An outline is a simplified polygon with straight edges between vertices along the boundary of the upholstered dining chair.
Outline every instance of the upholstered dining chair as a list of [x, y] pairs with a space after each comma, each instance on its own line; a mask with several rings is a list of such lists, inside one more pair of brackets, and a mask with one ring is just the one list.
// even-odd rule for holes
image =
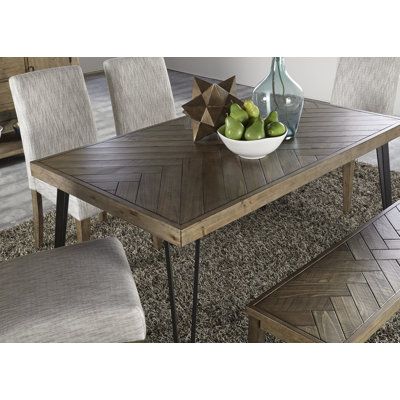
[[[117, 135], [121, 135], [176, 118], [174, 101], [170, 83], [165, 63], [163, 58], [151, 58], [147, 57], [137, 58], [114, 58], [107, 60], [103, 63], [105, 73], [108, 83]], [[161, 248], [161, 240], [153, 235], [153, 243], [156, 248]]]
[[142, 58], [113, 58], [105, 61], [103, 65], [109, 88], [117, 135], [121, 135], [176, 118], [174, 103], [171, 87], [165, 63], [163, 58], [154, 58], [144, 57]]
[[[32, 196], [35, 241], [37, 248], [43, 245], [43, 219], [42, 196], [56, 204], [57, 189], [31, 176], [30, 162], [54, 154], [91, 144], [96, 142], [96, 130], [89, 99], [82, 71], [79, 66], [68, 66], [31, 72], [11, 77], [9, 81], [20, 129], [24, 151], [29, 184]], [[69, 214], [75, 219], [77, 231], [78, 241], [88, 240], [90, 236], [90, 218], [100, 213], [100, 210], [80, 200], [74, 196], [70, 196], [69, 205]]]
[[121, 243], [116, 238], [107, 238], [41, 252], [18, 258], [0, 264], [0, 342], [129, 342], [144, 341], [146, 334], [145, 317], [130, 267]]
[[[383, 114], [392, 114], [393, 112], [400, 73], [400, 58], [358, 57], [352, 57], [350, 58], [340, 58], [336, 74], [331, 100], [331, 104], [349, 108], [373, 112]], [[352, 191], [355, 162], [354, 161], [343, 166], [343, 207], [345, 212], [350, 211]], [[386, 144], [383, 149], [377, 149], [378, 164], [382, 162], [383, 157], [381, 153], [383, 151], [389, 152]]]

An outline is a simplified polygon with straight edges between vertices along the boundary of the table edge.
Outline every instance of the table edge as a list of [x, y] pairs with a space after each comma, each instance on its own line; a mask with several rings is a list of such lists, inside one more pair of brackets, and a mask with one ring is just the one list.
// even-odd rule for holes
[[[289, 193], [342, 166], [400, 136], [400, 121], [379, 131], [372, 135], [361, 140], [355, 144], [351, 144], [332, 154], [323, 159], [319, 160], [314, 163], [301, 168], [275, 181], [271, 182], [271, 186], [261, 188], [256, 190], [249, 196], [247, 194], [205, 214], [181, 225], [182, 235], [182, 246], [198, 239], [228, 224]], [[298, 183], [298, 175], [307, 174], [306, 180]], [[241, 215], [238, 217], [232, 217], [237, 214]], [[211, 229], [206, 227], [205, 225], [211, 226]]]
[[[200, 216], [184, 223], [176, 223], [137, 205], [120, 198], [114, 199], [112, 194], [53, 168], [44, 163], [47, 159], [52, 158], [71, 151], [61, 153], [30, 162], [32, 175], [38, 179], [46, 177], [44, 181], [99, 208], [103, 209], [132, 223], [156, 236], [178, 246], [183, 246], [203, 237], [238, 219], [328, 173], [400, 136], [400, 121], [394, 119], [395, 123], [380, 130], [375, 133], [324, 158], [297, 170], [292, 173], [272, 182], [270, 186], [261, 188], [223, 205]], [[298, 175], [306, 175], [304, 180], [299, 182]], [[187, 117], [183, 116], [169, 121], [179, 120]], [[92, 196], [93, 191], [98, 195], [97, 199]], [[107, 204], [111, 202], [113, 206], [111, 210]], [[122, 136], [118, 136], [108, 140], [113, 140]]]

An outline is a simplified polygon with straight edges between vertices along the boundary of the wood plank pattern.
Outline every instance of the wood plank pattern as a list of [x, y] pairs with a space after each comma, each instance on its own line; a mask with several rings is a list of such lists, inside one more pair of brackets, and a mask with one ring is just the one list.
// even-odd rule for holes
[[378, 311], [379, 307], [378, 303], [377, 303], [373, 294], [370, 288], [367, 284], [349, 284], [348, 286], [355, 303], [356, 304], [362, 318], [365, 322], [369, 317], [371, 317], [374, 312]]
[[312, 326], [296, 326], [301, 330], [302, 330], [319, 339], [320, 338], [319, 334], [318, 329], [315, 325], [310, 325]]
[[221, 150], [222, 162], [222, 166], [224, 182], [226, 197], [229, 200], [233, 200], [247, 193], [246, 188], [245, 179], [242, 170], [240, 160], [232, 153], [226, 149]]
[[202, 164], [202, 158], [197, 158], [193, 159], [183, 159], [181, 204], [181, 221], [184, 223], [199, 216], [204, 212], [203, 197]]
[[243, 174], [245, 181], [247, 192], [249, 193], [264, 186], [267, 182], [260, 162], [252, 160], [240, 159]]
[[390, 284], [385, 277], [385, 275], [380, 271], [375, 271], [373, 272], [365, 272], [364, 274], [367, 281], [378, 303], [381, 307], [395, 294]]
[[385, 260], [400, 259], [400, 249], [392, 249], [390, 250], [373, 250], [374, 257], [381, 260]]
[[331, 270], [335, 271], [339, 273], [340, 271], [347, 272], [357, 272], [372, 271], [381, 270], [376, 260], [371, 260], [355, 261], [344, 259], [336, 259], [327, 260], [323, 259], [317, 263], [311, 269], [317, 268], [327, 270]]
[[175, 221], [179, 220], [180, 212], [180, 198], [175, 198], [174, 195], [176, 192], [180, 192], [181, 187], [182, 173], [182, 166], [165, 166], [162, 171], [157, 212], [165, 216], [169, 219]]
[[[301, 165], [294, 150], [282, 150], [278, 152], [277, 152], [280, 164], [281, 164], [283, 172], [285, 175], [295, 171], [299, 169]], [[315, 154], [310, 154], [313, 155]]]
[[387, 218], [392, 225], [397, 231], [400, 230], [400, 211], [396, 208], [394, 208], [390, 210], [386, 215]]
[[400, 240], [396, 240], [394, 239], [392, 240], [385, 240], [385, 243], [388, 249], [400, 249]]
[[[396, 312], [400, 309], [400, 249], [392, 250], [387, 249], [386, 244], [381, 235], [394, 236], [386, 223], [396, 224], [400, 203], [399, 201], [342, 242], [342, 244], [327, 251], [321, 260], [311, 262], [300, 271], [268, 291], [252, 302], [247, 309], [247, 313], [260, 321], [260, 325], [267, 331], [270, 320], [273, 325], [271, 332], [284, 340], [293, 339], [293, 332], [296, 332], [295, 341], [355, 342], [366, 340]], [[349, 260], [349, 248], [355, 257]], [[397, 233], [397, 239], [391, 241], [400, 241], [400, 233]], [[264, 319], [264, 315], [268, 315], [268, 319]], [[310, 318], [311, 312], [314, 322]]]
[[275, 152], [268, 155], [264, 158], [260, 160], [261, 165], [266, 179], [267, 179], [267, 182], [273, 182], [273, 181], [282, 177], [285, 175], [282, 168], [278, 155], [278, 152]]
[[355, 303], [352, 297], [348, 296], [349, 297], [332, 297], [331, 300], [344, 334], [346, 338], [350, 337], [353, 332], [362, 325], [363, 322]]
[[395, 291], [398, 292], [400, 289], [400, 267], [399, 263], [395, 260], [380, 260], [379, 263], [380, 266], [387, 279]]
[[367, 245], [369, 249], [373, 250], [380, 249], [387, 249], [388, 247], [385, 242], [379, 234], [374, 225], [371, 224], [361, 232], [361, 234]]
[[315, 319], [316, 326], [318, 330], [320, 337], [323, 341], [330, 342], [342, 342], [344, 339], [344, 335], [335, 311], [312, 311]]
[[[299, 130], [295, 140], [285, 143], [275, 152], [260, 160], [244, 160], [229, 152], [216, 135], [212, 135], [206, 140], [194, 143], [190, 121], [185, 117], [180, 118], [105, 141], [33, 162], [31, 170], [34, 176], [78, 197], [91, 201], [93, 205], [119, 215], [160, 237], [169, 230], [174, 233], [166, 236], [175, 244], [182, 246], [206, 235], [343, 165], [395, 138], [400, 136], [400, 119], [352, 110], [347, 110], [312, 100], [307, 100]], [[374, 259], [365, 242], [375, 240], [374, 250], [387, 250], [372, 231], [364, 237], [360, 235], [351, 245], [351, 252], [357, 260]], [[393, 211], [389, 220], [377, 222], [376, 229], [383, 240], [393, 240], [399, 223], [398, 215]], [[127, 182], [138, 182], [137, 186]]]
[[227, 201], [224, 184], [224, 179], [222, 169], [222, 162], [221, 157], [219, 153], [211, 153], [206, 155], [203, 161], [203, 193], [204, 207], [205, 211], [209, 211], [214, 209], [222, 205]]
[[386, 216], [382, 216], [382, 217], [376, 220], [374, 224], [377, 230], [383, 239], [398, 239], [398, 235], [396, 231], [391, 224]]
[[161, 173], [144, 173], [141, 177], [136, 202], [142, 207], [151, 211], [156, 211], [158, 206], [158, 202], [160, 187], [161, 177]]
[[369, 248], [364, 240], [361, 235], [362, 234], [358, 234], [349, 239], [348, 244], [356, 260], [367, 260], [372, 259], [374, 258]]
[[131, 202], [135, 202], [138, 190], [139, 184], [138, 182], [119, 182], [116, 191], [116, 195], [127, 200]]

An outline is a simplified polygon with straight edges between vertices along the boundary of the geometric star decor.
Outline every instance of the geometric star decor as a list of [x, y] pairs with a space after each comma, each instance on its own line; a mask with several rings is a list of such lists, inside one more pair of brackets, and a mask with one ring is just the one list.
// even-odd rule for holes
[[226, 115], [229, 111], [230, 104], [235, 102], [242, 106], [244, 105], [241, 100], [235, 97], [236, 93], [236, 79], [234, 76], [218, 84], [213, 84], [196, 77], [194, 79], [192, 94], [192, 100], [182, 106], [185, 112], [192, 120], [193, 140], [197, 141], [215, 132], [224, 122]]

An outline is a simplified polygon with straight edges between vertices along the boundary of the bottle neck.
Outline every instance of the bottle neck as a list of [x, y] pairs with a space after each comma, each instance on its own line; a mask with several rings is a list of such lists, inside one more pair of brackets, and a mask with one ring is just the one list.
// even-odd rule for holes
[[271, 66], [271, 70], [275, 72], [279, 72], [277, 71], [283, 72], [286, 70], [285, 63], [285, 59], [282, 57], [273, 57]]

